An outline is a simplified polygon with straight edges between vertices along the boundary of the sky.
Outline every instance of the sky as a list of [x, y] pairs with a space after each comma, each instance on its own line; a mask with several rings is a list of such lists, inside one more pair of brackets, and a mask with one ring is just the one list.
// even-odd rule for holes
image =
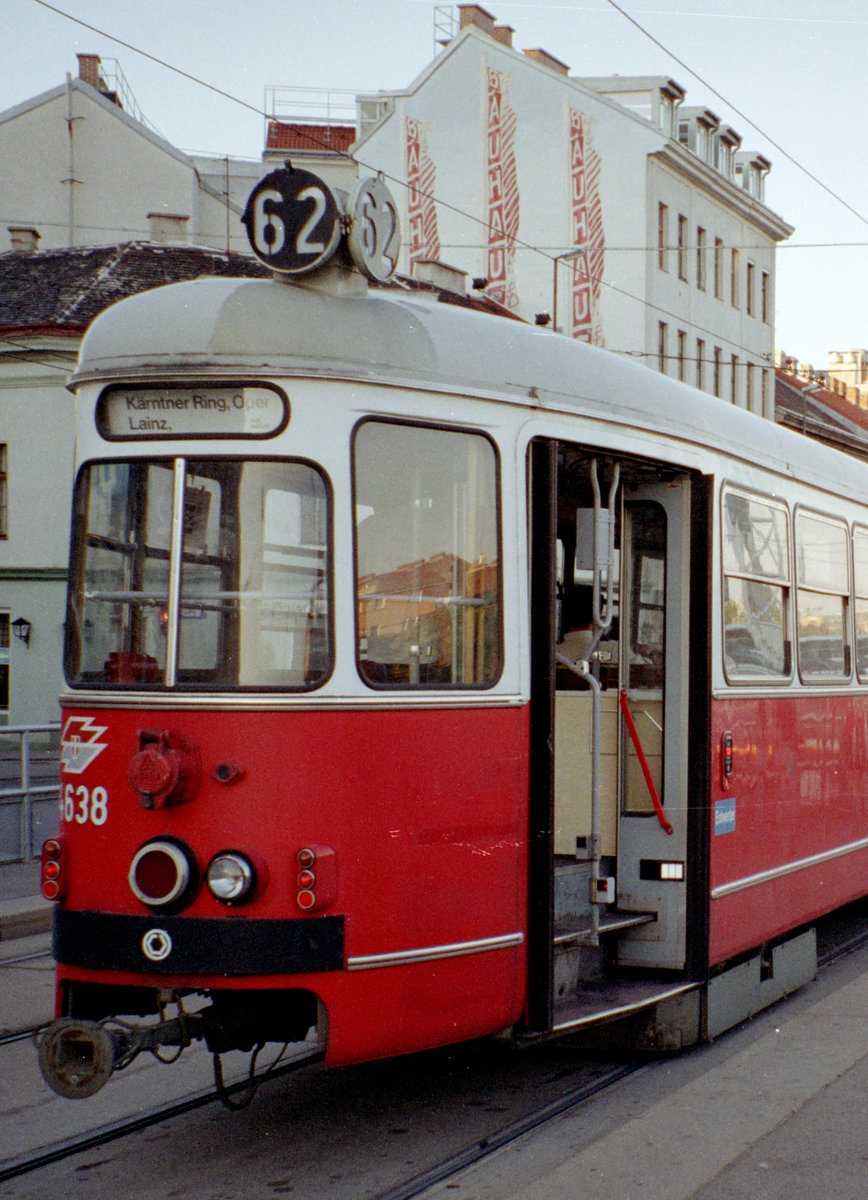
[[[686, 104], [706, 106], [743, 136], [742, 149], [759, 151], [772, 161], [765, 202], [796, 230], [777, 252], [776, 346], [800, 361], [824, 369], [828, 352], [868, 347], [868, 156], [864, 151], [863, 119], [868, 109], [868, 3], [864, 0], [620, 0], [617, 7], [608, 0], [486, 0], [484, 7], [502, 24], [513, 26], [516, 49], [542, 47], [569, 65], [572, 75], [668, 75], [687, 89]], [[144, 118], [169, 141], [185, 151], [259, 159], [262, 150], [266, 88], [312, 89], [293, 98], [312, 102], [323, 90], [334, 92], [335, 114], [351, 120], [351, 110], [340, 109], [355, 93], [406, 87], [434, 58], [438, 7], [428, 0], [116, 0], [0, 0], [0, 112], [63, 83], [68, 73], [76, 76], [79, 51], [117, 60]], [[179, 70], [229, 95], [225, 96], [181, 75]]]

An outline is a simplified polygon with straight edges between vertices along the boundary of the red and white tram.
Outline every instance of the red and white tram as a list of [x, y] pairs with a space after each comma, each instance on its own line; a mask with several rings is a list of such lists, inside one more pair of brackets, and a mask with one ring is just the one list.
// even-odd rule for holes
[[635, 1045], [674, 1047], [714, 1035], [813, 977], [817, 917], [868, 892], [868, 467], [607, 352], [399, 287], [369, 287], [334, 265], [303, 283], [206, 278], [145, 293], [105, 311], [87, 332], [74, 382], [80, 415], [66, 642], [61, 833], [43, 851], [44, 890], [56, 900], [57, 1018], [41, 1042], [47, 1082], [64, 1095], [90, 1095], [133, 1050], [203, 1038], [213, 1051], [310, 1038], [333, 1066], [506, 1031], [525, 1040], [585, 1029], [602, 1038], [614, 1026]]

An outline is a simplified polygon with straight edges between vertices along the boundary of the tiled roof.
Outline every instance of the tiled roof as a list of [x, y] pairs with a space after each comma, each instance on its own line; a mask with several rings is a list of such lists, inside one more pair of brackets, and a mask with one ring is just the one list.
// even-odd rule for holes
[[316, 151], [329, 151], [337, 153], [346, 153], [357, 140], [357, 130], [351, 125], [288, 123], [270, 120], [267, 128], [266, 151], [291, 151], [295, 150]]
[[120, 299], [168, 283], [191, 280], [203, 275], [269, 277], [272, 272], [252, 257], [235, 253], [218, 252], [199, 247], [145, 242], [132, 242], [99, 247], [45, 250], [30, 254], [10, 253], [0, 254], [0, 329], [73, 328], [83, 329], [103, 310]]
[[835, 392], [812, 381], [800, 378], [781, 369], [776, 369], [775, 398], [775, 419], [821, 440], [828, 441], [852, 452], [864, 455], [868, 452], [868, 412]]

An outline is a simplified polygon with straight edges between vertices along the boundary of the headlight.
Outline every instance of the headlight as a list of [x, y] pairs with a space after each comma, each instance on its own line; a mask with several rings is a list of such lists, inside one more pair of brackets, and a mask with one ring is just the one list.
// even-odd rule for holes
[[206, 873], [207, 886], [215, 898], [222, 903], [231, 904], [243, 903], [251, 898], [256, 886], [256, 874], [252, 863], [242, 854], [228, 851], [219, 853], [211, 860]]

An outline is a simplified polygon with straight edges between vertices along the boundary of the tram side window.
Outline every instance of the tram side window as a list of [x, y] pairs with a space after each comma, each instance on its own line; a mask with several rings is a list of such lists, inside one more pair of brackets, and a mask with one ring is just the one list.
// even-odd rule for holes
[[731, 682], [760, 683], [774, 677], [788, 677], [791, 667], [789, 612], [791, 581], [787, 512], [784, 507], [733, 489], [727, 489], [723, 494], [722, 510], [724, 663], [727, 677]]
[[376, 688], [489, 687], [495, 683], [501, 670], [501, 639], [497, 461], [494, 447], [485, 435], [369, 419], [358, 428], [354, 441], [357, 619], [357, 656], [362, 679]]
[[817, 682], [850, 677], [850, 651], [848, 633], [848, 612], [850, 588], [848, 531], [845, 525], [821, 516], [799, 511], [796, 516], [796, 534], [799, 675], [806, 681]]
[[856, 665], [860, 682], [868, 682], [868, 530], [856, 526], [853, 533], [854, 589], [855, 596], [854, 609], [856, 636], [855, 644], [856, 652]]

